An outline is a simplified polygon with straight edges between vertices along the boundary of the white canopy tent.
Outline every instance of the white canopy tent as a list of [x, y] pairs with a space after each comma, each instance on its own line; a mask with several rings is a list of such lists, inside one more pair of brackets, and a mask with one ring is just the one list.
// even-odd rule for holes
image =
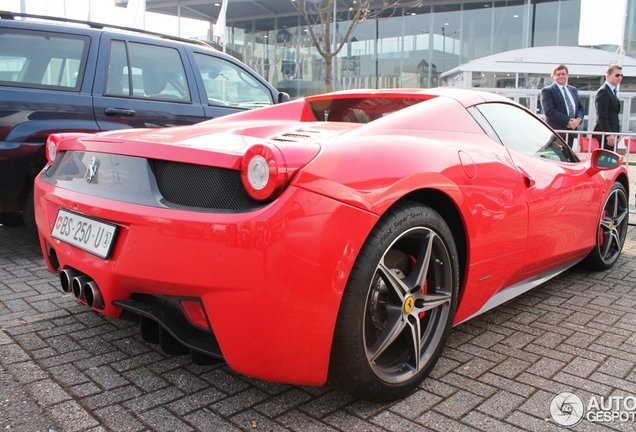
[[536, 47], [509, 51], [477, 59], [463, 64], [440, 75], [443, 85], [466, 87], [473, 87], [473, 72], [505, 74], [527, 74], [549, 76], [556, 65], [564, 64], [568, 67], [570, 76], [592, 76], [603, 77], [608, 65], [614, 63], [622, 64], [625, 76], [636, 77], [636, 59], [625, 56], [621, 57], [616, 53], [604, 50], [578, 47], [552, 46], [548, 47]]

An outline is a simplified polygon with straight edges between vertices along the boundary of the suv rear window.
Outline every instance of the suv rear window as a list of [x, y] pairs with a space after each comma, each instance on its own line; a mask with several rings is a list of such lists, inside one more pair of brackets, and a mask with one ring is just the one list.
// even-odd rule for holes
[[70, 91], [79, 91], [86, 62], [86, 58], [89, 44], [89, 38], [85, 36], [79, 36], [48, 32], [34, 32], [19, 30], [4, 29], [0, 35], [0, 84], [11, 86], [54, 89]]

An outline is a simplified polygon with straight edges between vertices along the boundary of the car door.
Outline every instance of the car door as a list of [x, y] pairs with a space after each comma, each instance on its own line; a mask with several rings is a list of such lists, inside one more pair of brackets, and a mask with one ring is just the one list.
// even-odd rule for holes
[[490, 124], [501, 141], [508, 150], [524, 181], [528, 207], [528, 236], [524, 272], [537, 272], [548, 266], [554, 266], [555, 262], [568, 262], [583, 251], [588, 250], [595, 240], [589, 233], [593, 233], [598, 223], [601, 200], [600, 194], [602, 179], [599, 174], [590, 174], [586, 164], [582, 163], [566, 143], [561, 140], [547, 125], [524, 109], [508, 103], [489, 103], [476, 106]]
[[101, 130], [110, 130], [124, 128], [148, 128], [185, 125], [196, 123], [205, 120], [205, 115], [190, 63], [182, 44], [168, 41], [105, 32], [100, 43], [100, 52], [93, 92], [93, 101], [95, 117]]

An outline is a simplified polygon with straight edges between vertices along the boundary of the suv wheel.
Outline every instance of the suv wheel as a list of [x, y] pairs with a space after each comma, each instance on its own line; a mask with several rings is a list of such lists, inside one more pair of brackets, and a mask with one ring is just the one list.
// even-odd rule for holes
[[22, 219], [27, 230], [34, 239], [38, 239], [38, 235], [37, 228], [35, 220], [34, 203], [34, 195], [33, 186], [25, 192], [21, 202]]

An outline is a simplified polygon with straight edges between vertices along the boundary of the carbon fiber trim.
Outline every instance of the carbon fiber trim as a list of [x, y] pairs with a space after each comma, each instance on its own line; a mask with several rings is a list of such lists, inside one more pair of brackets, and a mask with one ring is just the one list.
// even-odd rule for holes
[[134, 314], [151, 319], [156, 322], [172, 335], [175, 339], [188, 348], [213, 357], [221, 359], [223, 358], [221, 351], [215, 336], [212, 331], [205, 331], [195, 327], [189, 322], [182, 312], [179, 306], [179, 297], [167, 296], [156, 296], [145, 294], [134, 294], [130, 299], [112, 301], [114, 305]]

